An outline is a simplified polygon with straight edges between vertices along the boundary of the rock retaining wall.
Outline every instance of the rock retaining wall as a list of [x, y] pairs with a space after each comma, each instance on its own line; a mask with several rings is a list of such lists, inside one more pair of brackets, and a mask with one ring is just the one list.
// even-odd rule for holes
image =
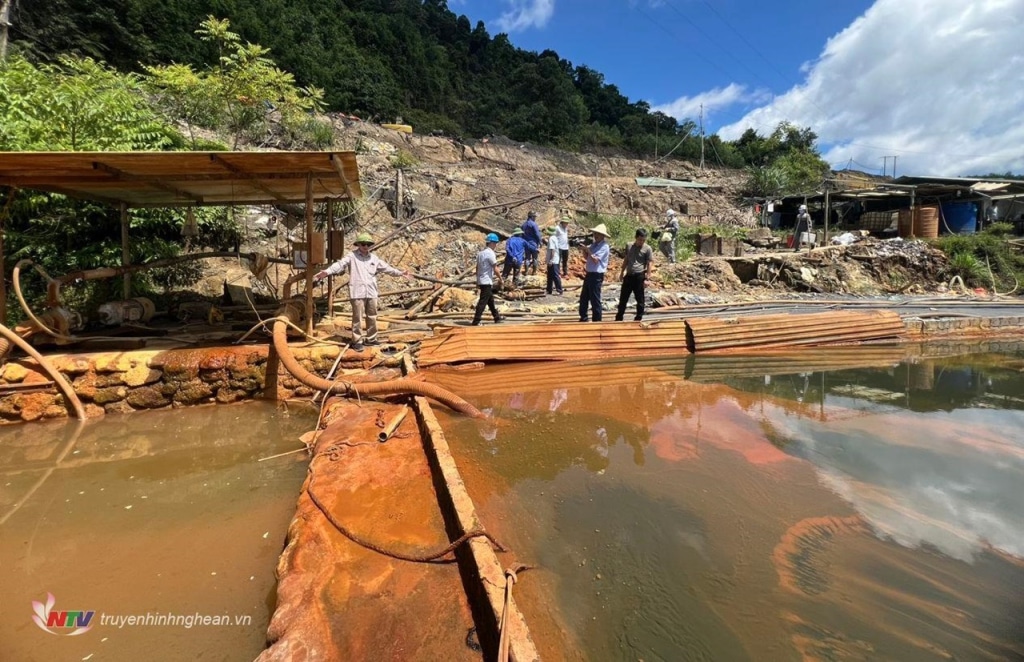
[[[312, 396], [314, 391], [298, 382], [284, 370], [267, 346], [244, 346], [240, 347], [63, 355], [49, 357], [55, 368], [68, 379], [91, 417], [142, 410], [233, 402], [261, 397], [282, 399]], [[37, 364], [31, 359], [24, 358], [9, 362], [0, 369], [0, 393], [12, 387], [20, 390], [0, 396], [0, 423], [6, 423], [65, 417], [68, 413], [64, 400]], [[294, 349], [297, 357], [306, 368], [325, 377], [338, 357], [339, 346]], [[397, 357], [382, 357], [370, 352], [357, 353], [349, 352], [338, 367], [345, 371], [362, 371], [375, 366], [395, 367], [401, 362]]]

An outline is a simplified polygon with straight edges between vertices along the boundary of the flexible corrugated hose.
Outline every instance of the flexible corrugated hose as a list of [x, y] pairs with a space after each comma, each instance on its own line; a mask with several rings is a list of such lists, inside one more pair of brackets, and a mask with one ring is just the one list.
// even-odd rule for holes
[[439, 386], [409, 379], [396, 379], [383, 382], [357, 383], [340, 381], [336, 382], [322, 378], [305, 369], [293, 355], [287, 341], [287, 318], [279, 317], [274, 319], [273, 332], [273, 345], [282, 363], [291, 375], [308, 387], [331, 394], [368, 396], [410, 394], [427, 397], [441, 403], [454, 410], [475, 418], [484, 418], [483, 413], [473, 405], [455, 394]]

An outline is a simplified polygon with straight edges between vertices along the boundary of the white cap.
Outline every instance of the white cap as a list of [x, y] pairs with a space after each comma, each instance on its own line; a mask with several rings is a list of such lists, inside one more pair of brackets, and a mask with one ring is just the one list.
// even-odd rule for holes
[[805, 204], [803, 204], [799, 206], [799, 211], [807, 211], [807, 205]]
[[674, 216], [678, 213], [672, 209], [668, 209], [666, 213], [667, 216]]

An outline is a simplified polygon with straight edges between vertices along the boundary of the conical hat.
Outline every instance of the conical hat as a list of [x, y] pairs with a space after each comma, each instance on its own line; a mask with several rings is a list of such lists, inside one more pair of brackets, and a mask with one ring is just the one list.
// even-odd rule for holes
[[610, 235], [605, 224], [602, 223], [589, 230], [594, 233], [598, 233], [606, 237]]

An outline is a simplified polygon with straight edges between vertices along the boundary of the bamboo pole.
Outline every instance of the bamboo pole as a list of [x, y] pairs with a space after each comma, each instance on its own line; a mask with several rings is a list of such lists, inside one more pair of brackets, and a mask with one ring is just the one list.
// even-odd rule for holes
[[[123, 202], [120, 205], [121, 240], [122, 246], [122, 267], [129, 267], [131, 262], [130, 257], [129, 228], [130, 223], [127, 204]], [[126, 271], [123, 275], [123, 300], [129, 300], [131, 292], [131, 274]]]
[[[405, 319], [415, 319], [418, 313], [433, 302], [442, 294], [456, 286], [452, 285], [447, 285], [437, 290], [430, 293], [406, 312]], [[475, 268], [475, 264], [456, 275], [455, 280], [458, 281]]]

